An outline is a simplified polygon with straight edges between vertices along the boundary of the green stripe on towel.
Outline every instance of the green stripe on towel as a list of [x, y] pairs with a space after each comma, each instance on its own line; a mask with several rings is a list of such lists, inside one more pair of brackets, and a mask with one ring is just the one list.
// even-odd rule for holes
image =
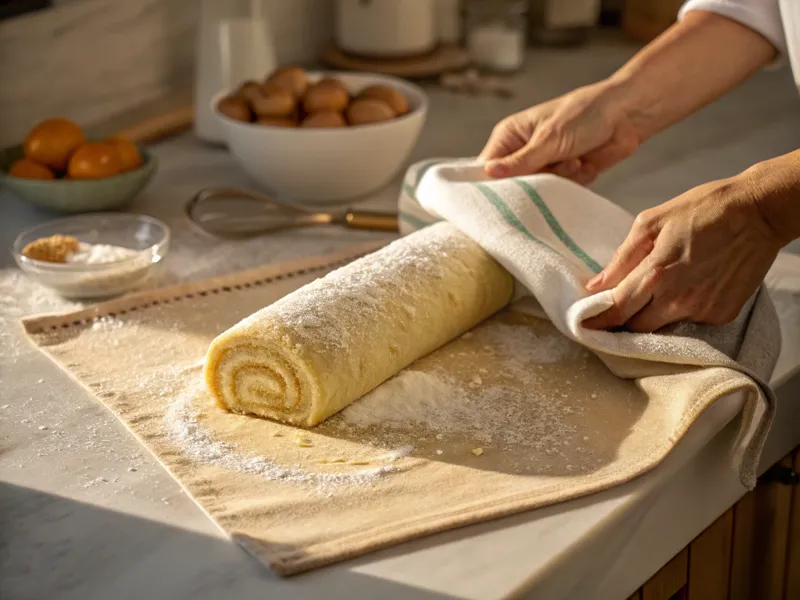
[[526, 182], [514, 177], [513, 181], [522, 189], [535, 205], [547, 223], [551, 230], [566, 247], [595, 273], [599, 273], [603, 268], [580, 248], [561, 226], [546, 204], [536, 190]]
[[422, 165], [417, 173], [416, 181], [414, 185], [415, 192], [421, 182], [423, 177], [429, 169], [443, 162], [439, 160], [433, 160], [423, 165]]
[[524, 225], [517, 217], [500, 196], [489, 187], [484, 184], [476, 183], [475, 186], [483, 195], [498, 211], [508, 223], [528, 238], [533, 241], [561, 256], [561, 254], [544, 242], [535, 237]]

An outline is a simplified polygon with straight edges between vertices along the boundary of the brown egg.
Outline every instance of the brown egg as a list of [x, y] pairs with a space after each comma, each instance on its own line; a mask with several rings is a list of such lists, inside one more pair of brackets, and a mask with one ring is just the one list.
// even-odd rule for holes
[[397, 115], [401, 115], [408, 112], [409, 106], [407, 98], [399, 91], [391, 87], [383, 85], [374, 85], [368, 87], [360, 92], [357, 97], [358, 99], [365, 98], [372, 98], [384, 101], [394, 110]]
[[280, 87], [271, 84], [265, 85], [262, 94], [253, 98], [251, 102], [252, 111], [260, 118], [271, 117], [285, 117], [293, 112], [296, 107], [296, 101], [293, 95]]
[[341, 113], [330, 111], [322, 111], [310, 115], [303, 120], [300, 126], [310, 128], [329, 128], [346, 127], [347, 123]]
[[340, 88], [349, 94], [346, 86], [338, 79], [334, 77], [325, 77], [317, 82], [317, 85], [325, 87], [327, 86]]
[[48, 167], [39, 164], [27, 159], [19, 159], [12, 164], [9, 170], [9, 174], [14, 177], [29, 179], [35, 179], [44, 180], [55, 179], [55, 175]]
[[309, 85], [306, 75], [303, 69], [298, 67], [283, 67], [276, 70], [273, 74], [269, 76], [266, 82], [276, 85], [289, 92], [296, 98], [302, 98], [305, 94]]
[[243, 98], [232, 96], [228, 96], [219, 101], [217, 108], [219, 112], [232, 119], [247, 122], [251, 121], [252, 114], [247, 102]]
[[290, 128], [297, 127], [297, 123], [293, 120], [288, 118], [267, 117], [265, 118], [261, 118], [256, 121], [257, 124], [265, 126], [278, 127], [288, 127]]
[[390, 120], [398, 115], [385, 101], [371, 98], [364, 98], [354, 101], [347, 110], [347, 116], [348, 122], [352, 125], [364, 125], [382, 122]]
[[122, 158], [115, 145], [104, 142], [87, 142], [79, 147], [70, 158], [68, 166], [68, 177], [74, 179], [97, 179], [116, 175], [122, 172], [123, 168]]
[[47, 119], [35, 126], [28, 135], [24, 143], [24, 150], [26, 158], [56, 170], [62, 170], [66, 168], [71, 155], [77, 147], [85, 141], [85, 137], [80, 127], [73, 122], [63, 118]]
[[243, 99], [249, 105], [254, 97], [261, 95], [263, 92], [262, 84], [253, 80], [248, 80], [241, 84], [233, 96]]
[[293, 120], [295, 123], [299, 123], [307, 116], [303, 110], [301, 104], [297, 104], [294, 109], [286, 118]]
[[127, 171], [132, 170], [142, 165], [144, 161], [136, 145], [128, 139], [114, 137], [105, 141], [116, 147], [120, 155], [122, 163], [123, 171]]
[[326, 83], [324, 80], [311, 86], [308, 90], [303, 100], [303, 107], [307, 113], [324, 112], [330, 111], [335, 112], [340, 112], [345, 110], [349, 104], [350, 100], [349, 94], [343, 87], [330, 83]]

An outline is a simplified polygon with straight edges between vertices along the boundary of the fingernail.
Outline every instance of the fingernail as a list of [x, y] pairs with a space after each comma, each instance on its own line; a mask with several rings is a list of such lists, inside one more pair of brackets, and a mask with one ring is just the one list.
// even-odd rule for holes
[[586, 284], [586, 288], [589, 290], [593, 289], [597, 287], [601, 284], [606, 272], [602, 271], [596, 275], [589, 280]]
[[502, 177], [506, 176], [508, 172], [508, 169], [504, 164], [493, 161], [490, 161], [487, 165], [487, 169], [490, 175], [494, 177]]

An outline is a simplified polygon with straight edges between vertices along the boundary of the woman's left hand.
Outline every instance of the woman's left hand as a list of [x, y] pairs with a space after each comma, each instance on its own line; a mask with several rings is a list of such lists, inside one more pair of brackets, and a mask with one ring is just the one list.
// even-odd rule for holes
[[587, 290], [592, 293], [613, 289], [613, 307], [583, 323], [592, 329], [605, 329], [622, 326], [633, 332], [652, 332], [672, 323], [683, 320], [712, 324], [725, 324], [735, 319], [744, 304], [759, 287], [783, 243], [760, 211], [757, 195], [758, 186], [747, 172], [733, 178], [712, 182], [695, 188], [672, 200], [638, 215], [628, 236], [602, 272], [587, 283]]

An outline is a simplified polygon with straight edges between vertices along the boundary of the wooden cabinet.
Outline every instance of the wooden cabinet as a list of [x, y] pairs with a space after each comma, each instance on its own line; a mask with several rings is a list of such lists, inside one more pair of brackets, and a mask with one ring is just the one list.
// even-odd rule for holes
[[755, 490], [747, 494], [733, 507], [713, 523], [629, 598], [631, 600], [800, 600], [800, 476], [800, 448], [796, 450], [781, 461], [760, 480]]

